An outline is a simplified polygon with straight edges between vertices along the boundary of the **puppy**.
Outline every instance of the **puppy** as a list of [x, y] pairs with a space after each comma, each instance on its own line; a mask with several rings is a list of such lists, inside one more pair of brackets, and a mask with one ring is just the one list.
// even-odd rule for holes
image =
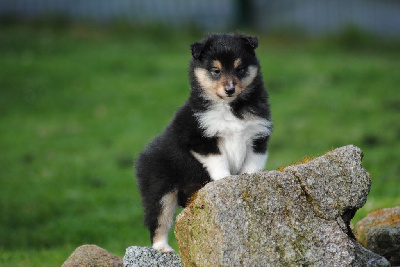
[[168, 234], [172, 226], [177, 205], [185, 206], [191, 195], [209, 182], [232, 175], [257, 172], [264, 169], [267, 158], [267, 145], [272, 129], [267, 93], [264, 87], [259, 64], [255, 54], [258, 43], [258, 38], [239, 34], [209, 34], [201, 41], [191, 45], [192, 58], [189, 69], [191, 93], [185, 104], [179, 108], [171, 122], [161, 135], [157, 136], [138, 157], [136, 164], [136, 175], [145, 211], [145, 224], [149, 230], [153, 248], [163, 252], [170, 252], [174, 250], [168, 245]]

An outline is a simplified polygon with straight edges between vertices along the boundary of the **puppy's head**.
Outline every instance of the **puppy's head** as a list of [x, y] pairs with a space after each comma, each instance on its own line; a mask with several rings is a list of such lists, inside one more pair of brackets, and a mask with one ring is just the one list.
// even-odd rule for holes
[[254, 51], [258, 44], [258, 39], [254, 37], [237, 34], [209, 34], [201, 41], [191, 45], [192, 56], [191, 67], [193, 78], [200, 86], [202, 91], [202, 95], [211, 100], [231, 102], [248, 89], [259, 72], [259, 64]]

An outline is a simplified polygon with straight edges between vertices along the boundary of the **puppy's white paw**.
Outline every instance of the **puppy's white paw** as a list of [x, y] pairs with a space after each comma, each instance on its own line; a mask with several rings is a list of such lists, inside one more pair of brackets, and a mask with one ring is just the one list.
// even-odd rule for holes
[[169, 244], [164, 241], [161, 241], [154, 243], [152, 247], [157, 250], [164, 253], [169, 253], [174, 252], [173, 248], [168, 245]]

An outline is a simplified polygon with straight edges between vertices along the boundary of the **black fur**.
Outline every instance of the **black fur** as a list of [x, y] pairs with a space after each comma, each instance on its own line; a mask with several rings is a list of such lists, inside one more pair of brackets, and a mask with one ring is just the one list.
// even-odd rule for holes
[[[191, 91], [189, 98], [183, 106], [179, 108], [171, 122], [165, 129], [163, 133], [154, 139], [139, 156], [136, 162], [136, 173], [145, 211], [145, 225], [149, 228], [152, 240], [159, 223], [158, 219], [161, 209], [160, 201], [164, 195], [174, 190], [178, 190], [178, 204], [184, 207], [192, 194], [211, 181], [210, 175], [199, 161], [192, 155], [190, 150], [202, 155], [215, 154], [220, 154], [218, 146], [218, 137], [206, 137], [194, 113], [208, 110], [212, 105], [212, 101], [203, 97], [201, 87], [194, 73], [194, 69], [198, 67], [209, 69], [213, 59], [218, 59], [223, 65], [230, 66], [236, 58], [241, 58], [245, 65], [254, 65], [258, 67], [258, 72], [256, 77], [243, 93], [230, 103], [232, 113], [238, 118], [243, 119], [244, 114], [250, 114], [270, 120], [270, 113], [267, 101], [268, 96], [265, 90], [260, 72], [260, 66], [254, 51], [258, 44], [258, 38], [237, 34], [214, 34], [206, 36], [204, 40], [191, 45], [191, 52], [193, 57], [190, 63], [189, 72]], [[253, 150], [258, 153], [266, 153], [268, 137], [263, 137], [253, 140]]]

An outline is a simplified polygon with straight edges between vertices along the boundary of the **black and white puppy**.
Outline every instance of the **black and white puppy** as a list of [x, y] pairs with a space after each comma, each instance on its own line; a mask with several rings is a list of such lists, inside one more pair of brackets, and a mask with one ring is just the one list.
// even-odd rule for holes
[[149, 228], [153, 248], [165, 252], [174, 251], [168, 244], [168, 234], [172, 226], [177, 205], [185, 206], [191, 195], [209, 182], [232, 175], [257, 172], [264, 168], [267, 158], [267, 143], [272, 130], [272, 125], [266, 91], [264, 87], [259, 64], [255, 54], [255, 49], [258, 45], [258, 38], [237, 34], [209, 34], [201, 41], [191, 45], [192, 58], [189, 70], [191, 93], [187, 101], [177, 112], [162, 134], [155, 138], [139, 156], [136, 163], [136, 174], [145, 211], [145, 225]]

